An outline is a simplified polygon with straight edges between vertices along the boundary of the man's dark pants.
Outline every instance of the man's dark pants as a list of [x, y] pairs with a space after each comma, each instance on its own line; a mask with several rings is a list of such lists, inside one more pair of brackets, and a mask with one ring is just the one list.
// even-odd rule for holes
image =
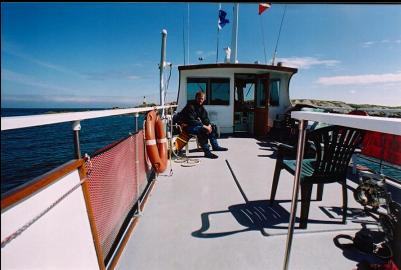
[[212, 132], [209, 134], [207, 134], [207, 130], [202, 127], [204, 126], [200, 125], [196, 125], [198, 126], [190, 126], [186, 127], [186, 131], [190, 134], [192, 135], [196, 135], [199, 143], [205, 153], [210, 151], [208, 141], [209, 139], [213, 149], [218, 147], [216, 126], [212, 124]]

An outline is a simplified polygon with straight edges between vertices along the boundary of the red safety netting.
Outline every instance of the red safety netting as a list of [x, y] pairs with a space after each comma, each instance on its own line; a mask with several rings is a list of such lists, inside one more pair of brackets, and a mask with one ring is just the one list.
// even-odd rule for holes
[[362, 154], [382, 160], [386, 161], [390, 163], [396, 164], [401, 166], [401, 136], [376, 132], [369, 131], [365, 135], [362, 145]]
[[143, 131], [140, 131], [136, 134], [128, 137], [106, 147], [96, 152], [85, 164], [87, 171], [90, 196], [90, 202], [93, 210], [95, 222], [103, 253], [104, 259], [108, 255], [115, 240], [127, 215], [137, 201], [147, 185], [147, 177], [150, 168], [146, 161], [144, 149], [144, 142]]
[[[397, 135], [388, 134], [379, 132], [367, 131], [364, 137], [362, 144], [362, 154], [368, 156], [372, 157], [392, 163], [401, 166], [401, 136]], [[353, 115], [357, 115], [368, 116], [367, 112], [359, 110], [354, 110], [347, 114]]]

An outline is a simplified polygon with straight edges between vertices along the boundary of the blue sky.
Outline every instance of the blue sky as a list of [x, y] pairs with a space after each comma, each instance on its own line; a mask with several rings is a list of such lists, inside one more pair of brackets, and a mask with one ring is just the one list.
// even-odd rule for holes
[[[198, 64], [201, 56], [204, 63], [215, 63], [216, 57], [218, 3], [189, 3], [189, 40], [187, 35], [188, 3], [1, 3], [1, 107], [109, 107], [113, 106], [132, 107], [142, 102], [144, 95], [148, 102], [159, 102], [159, 69], [162, 28], [167, 30], [167, 61], [173, 64], [172, 72], [167, 95], [167, 101], [177, 100], [178, 76], [177, 66], [184, 64], [184, 43], [186, 47], [189, 42], [189, 64]], [[293, 76], [290, 86], [290, 98], [337, 100], [354, 103], [365, 103], [395, 106], [401, 106], [401, 5], [359, 4], [287, 4], [276, 60], [282, 61], [284, 65], [299, 68], [298, 73]], [[265, 62], [264, 43], [267, 63], [271, 62], [285, 5], [273, 3], [270, 9], [258, 16], [258, 4], [241, 3], [239, 9], [238, 61], [246, 63]], [[223, 48], [231, 45], [231, 31], [233, 15], [232, 3], [221, 3], [230, 21], [220, 32], [219, 62], [223, 62], [224, 54]]]

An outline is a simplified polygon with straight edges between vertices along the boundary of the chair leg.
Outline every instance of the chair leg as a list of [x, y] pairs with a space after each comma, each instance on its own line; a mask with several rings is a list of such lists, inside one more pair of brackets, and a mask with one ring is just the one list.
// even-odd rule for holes
[[270, 198], [270, 204], [273, 204], [275, 199], [278, 183], [282, 167], [281, 166], [281, 161], [277, 160], [276, 162], [274, 174], [272, 185], [271, 193]]
[[307, 226], [309, 211], [311, 199], [312, 188], [312, 184], [301, 184], [301, 207], [300, 228], [305, 229], [307, 228]]
[[318, 201], [322, 201], [323, 193], [324, 184], [318, 184], [317, 187], [317, 193], [316, 200]]
[[340, 184], [342, 184], [342, 188], [343, 202], [343, 214], [342, 223], [345, 224], [346, 224], [347, 212], [347, 203], [348, 199], [347, 192], [347, 188], [346, 181], [344, 181]]

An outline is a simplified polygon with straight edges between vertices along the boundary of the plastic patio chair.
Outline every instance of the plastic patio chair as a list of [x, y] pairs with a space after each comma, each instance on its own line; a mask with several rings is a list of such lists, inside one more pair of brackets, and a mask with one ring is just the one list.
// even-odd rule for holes
[[[301, 195], [301, 207], [300, 228], [306, 228], [307, 226], [312, 188], [314, 184], [318, 184], [317, 196], [317, 200], [322, 200], [323, 190], [323, 185], [329, 183], [338, 182], [342, 185], [343, 207], [343, 217], [342, 222], [346, 224], [347, 200], [346, 177], [348, 165], [356, 147], [361, 141], [363, 137], [364, 131], [352, 128], [332, 125], [315, 130], [309, 132], [306, 136], [308, 145], [315, 150], [315, 158], [304, 157], [302, 164], [302, 168], [300, 177]], [[270, 199], [270, 203], [274, 203], [281, 170], [284, 169], [294, 175], [297, 160], [293, 159], [296, 148], [288, 145], [280, 144], [278, 149], [278, 153], [273, 180]], [[285, 155], [292, 152], [292, 159], [286, 159]], [[308, 147], [305, 147], [305, 152], [307, 152]]]

